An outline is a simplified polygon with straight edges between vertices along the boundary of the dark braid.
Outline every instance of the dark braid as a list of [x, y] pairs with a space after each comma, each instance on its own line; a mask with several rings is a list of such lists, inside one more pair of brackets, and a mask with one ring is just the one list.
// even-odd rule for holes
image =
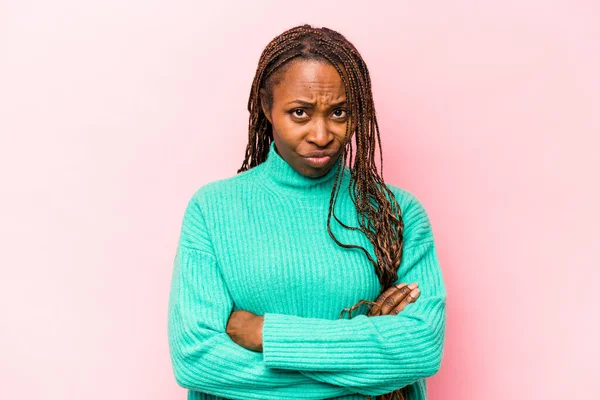
[[[361, 249], [373, 265], [380, 282], [382, 293], [398, 280], [397, 274], [402, 255], [404, 226], [400, 208], [395, 197], [383, 181], [383, 161], [379, 129], [376, 118], [370, 78], [367, 66], [357, 50], [343, 35], [326, 27], [314, 28], [306, 24], [288, 30], [273, 39], [266, 47], [261, 55], [248, 102], [249, 120], [248, 132], [249, 136], [244, 161], [238, 173], [245, 171], [258, 165], [265, 161], [273, 136], [272, 127], [261, 108], [261, 100], [270, 108], [272, 104], [272, 90], [295, 58], [329, 62], [337, 69], [346, 89], [346, 101], [349, 107], [345, 141], [330, 201], [327, 225], [329, 235], [340, 247]], [[350, 164], [351, 177], [349, 190], [358, 214], [359, 227], [347, 226], [336, 217], [334, 208], [340, 188], [339, 182], [347, 160], [354, 161], [354, 165]], [[332, 215], [345, 229], [362, 231], [373, 245], [377, 261], [363, 247], [339, 242], [332, 233], [330, 224]], [[404, 388], [381, 396], [377, 396], [375, 400], [408, 400]], [[375, 145], [379, 146], [381, 170], [380, 174], [375, 163]], [[341, 311], [340, 318], [345, 310], [351, 312], [363, 303], [376, 304], [368, 300], [361, 300], [355, 305]], [[353, 160], [352, 136], [356, 139], [356, 156]], [[260, 89], [265, 89], [266, 97], [261, 99]]]

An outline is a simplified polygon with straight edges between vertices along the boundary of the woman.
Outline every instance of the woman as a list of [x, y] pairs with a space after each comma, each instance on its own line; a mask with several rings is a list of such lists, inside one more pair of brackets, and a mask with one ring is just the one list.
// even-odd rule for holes
[[[175, 260], [169, 307], [169, 341], [176, 382], [188, 390], [188, 399], [338, 399], [393, 398], [417, 400], [426, 399], [426, 380], [440, 368], [444, 342], [446, 293], [427, 212], [413, 194], [385, 182], [375, 166], [375, 145], [380, 142], [367, 66], [353, 45], [336, 31], [304, 25], [290, 29], [272, 40], [262, 53], [249, 99], [249, 140], [243, 165], [235, 176], [203, 185], [191, 198], [185, 212]], [[353, 139], [357, 152], [353, 159]]]

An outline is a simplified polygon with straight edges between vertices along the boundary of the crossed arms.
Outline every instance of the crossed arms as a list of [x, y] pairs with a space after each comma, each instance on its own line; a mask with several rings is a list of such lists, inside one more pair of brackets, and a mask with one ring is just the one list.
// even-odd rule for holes
[[377, 316], [356, 315], [351, 319], [331, 320], [265, 312], [263, 328], [263, 353], [251, 351], [234, 343], [225, 331], [234, 302], [227, 289], [207, 235], [202, 234], [207, 228], [199, 205], [193, 198], [186, 209], [181, 237], [175, 258], [169, 302], [168, 332], [171, 357], [176, 381], [182, 387], [234, 399], [274, 399], [289, 398], [322, 399], [357, 393], [374, 396], [389, 392], [435, 374], [440, 368], [444, 345], [446, 293], [428, 217], [416, 198], [406, 210], [405, 218], [412, 216], [413, 225], [405, 227], [405, 247], [398, 274], [404, 282], [419, 282], [421, 293], [417, 301], [406, 306], [400, 314]]

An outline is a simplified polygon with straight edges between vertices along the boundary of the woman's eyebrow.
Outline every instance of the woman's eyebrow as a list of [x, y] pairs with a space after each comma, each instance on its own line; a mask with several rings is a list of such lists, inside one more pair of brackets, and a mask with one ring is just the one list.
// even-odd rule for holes
[[[303, 100], [297, 99], [292, 101], [291, 101], [286, 104], [287, 105], [294, 103], [297, 103], [307, 107], [314, 107], [315, 103]], [[338, 102], [331, 104], [330, 107], [335, 107], [347, 104], [345, 99]]]

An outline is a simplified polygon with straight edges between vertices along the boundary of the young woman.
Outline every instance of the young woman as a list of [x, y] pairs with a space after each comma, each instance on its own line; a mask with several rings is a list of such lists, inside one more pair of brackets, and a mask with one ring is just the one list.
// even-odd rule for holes
[[375, 145], [381, 146], [367, 66], [354, 46], [340, 34], [330, 29], [302, 25], [282, 33], [269, 43], [260, 57], [249, 100], [249, 138], [244, 161], [236, 176], [202, 185], [189, 200], [184, 216], [174, 266], [169, 307], [169, 345], [177, 384], [188, 389], [188, 399], [339, 399], [392, 398], [418, 400], [426, 399], [426, 378], [440, 370], [444, 343], [446, 293], [429, 218], [420, 201], [408, 191], [385, 182], [375, 163]]

